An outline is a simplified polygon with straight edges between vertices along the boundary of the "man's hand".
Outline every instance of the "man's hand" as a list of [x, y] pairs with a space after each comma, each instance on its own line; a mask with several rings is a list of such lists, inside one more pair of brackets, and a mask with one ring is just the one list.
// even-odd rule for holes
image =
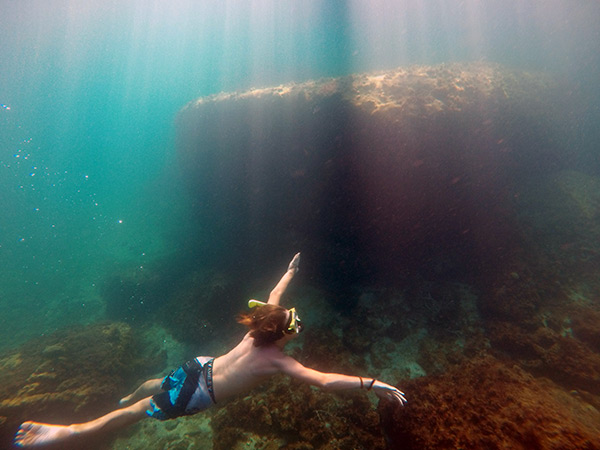
[[296, 253], [298, 254], [295, 254], [288, 267], [288, 271], [293, 270], [295, 274], [299, 270], [300, 256], [300, 252]]
[[268, 304], [279, 305], [281, 297], [285, 290], [297, 271], [300, 261], [300, 253], [297, 253], [290, 262], [287, 270], [278, 283], [271, 292], [268, 300]]
[[381, 399], [384, 399], [395, 402], [399, 402], [400, 405], [404, 405], [407, 401], [405, 397], [403, 392], [399, 390], [395, 387], [380, 381], [376, 381], [372, 388], [377, 396]]

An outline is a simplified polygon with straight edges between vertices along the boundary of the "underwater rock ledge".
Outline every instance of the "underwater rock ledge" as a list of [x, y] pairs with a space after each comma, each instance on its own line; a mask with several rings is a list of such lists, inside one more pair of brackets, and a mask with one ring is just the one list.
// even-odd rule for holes
[[490, 264], [499, 265], [518, 236], [510, 203], [513, 186], [534, 173], [542, 173], [569, 166], [570, 153], [565, 148], [570, 135], [566, 115], [569, 93], [547, 75], [513, 70], [493, 63], [456, 64], [421, 66], [216, 95], [190, 102], [178, 116], [178, 158], [184, 179], [194, 199], [190, 209], [205, 237], [201, 243], [203, 254], [233, 266], [240, 256], [252, 261], [255, 272], [265, 271], [262, 255], [269, 253], [274, 260], [280, 253], [296, 250], [319, 252], [319, 267], [307, 268], [336, 288], [361, 280], [393, 282], [408, 272], [436, 273], [440, 276], [481, 271]]
[[77, 326], [33, 339], [18, 348], [0, 353], [0, 448], [9, 448], [18, 426], [26, 420], [65, 424], [78, 423], [95, 418], [114, 409], [126, 390], [164, 364], [166, 355], [156, 347], [142, 340], [129, 325], [117, 321], [86, 326]]

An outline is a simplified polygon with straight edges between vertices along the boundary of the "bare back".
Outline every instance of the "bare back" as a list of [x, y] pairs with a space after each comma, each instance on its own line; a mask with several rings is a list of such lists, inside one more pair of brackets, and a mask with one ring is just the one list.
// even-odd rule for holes
[[215, 359], [213, 365], [213, 383], [215, 398], [218, 402], [253, 388], [265, 381], [280, 371], [275, 361], [285, 357], [280, 348], [275, 345], [260, 347], [254, 346], [254, 339], [248, 333], [236, 347], [226, 354]]
[[[213, 383], [215, 399], [219, 401], [249, 390], [265, 381], [271, 376], [281, 372], [281, 365], [276, 363], [286, 358], [279, 346], [274, 344], [258, 347], [254, 346], [254, 339], [248, 332], [239, 344], [226, 354], [215, 359], [213, 366]], [[289, 264], [288, 269], [269, 295], [268, 304], [279, 305], [280, 299], [285, 290], [297, 271], [300, 260], [300, 253], [297, 253]]]

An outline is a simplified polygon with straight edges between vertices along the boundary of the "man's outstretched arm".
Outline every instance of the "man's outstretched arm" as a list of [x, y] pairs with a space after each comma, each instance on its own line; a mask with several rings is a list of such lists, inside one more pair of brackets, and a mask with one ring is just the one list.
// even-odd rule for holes
[[270, 304], [279, 305], [281, 297], [287, 288], [291, 280], [298, 270], [298, 268], [300, 261], [300, 253], [297, 253], [293, 258], [289, 264], [288, 268], [286, 272], [271, 292], [267, 303]]
[[364, 378], [357, 376], [351, 376], [335, 373], [324, 373], [304, 366], [294, 359], [288, 356], [284, 355], [274, 362], [283, 373], [310, 384], [329, 391], [351, 389], [362, 389], [371, 390], [380, 398], [396, 402], [402, 405], [407, 401], [404, 393], [395, 387], [372, 378]]

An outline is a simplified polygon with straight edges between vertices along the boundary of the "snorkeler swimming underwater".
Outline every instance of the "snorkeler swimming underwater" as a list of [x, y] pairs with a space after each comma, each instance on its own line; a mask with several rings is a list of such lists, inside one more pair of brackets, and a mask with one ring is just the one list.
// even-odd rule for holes
[[195, 414], [238, 394], [248, 391], [279, 372], [326, 390], [364, 389], [374, 391], [377, 396], [403, 405], [406, 401], [404, 394], [395, 387], [372, 378], [320, 372], [304, 366], [293, 358], [282, 353], [285, 345], [299, 335], [303, 327], [295, 308], [286, 309], [279, 304], [282, 295], [298, 270], [301, 253], [297, 253], [290, 262], [287, 270], [270, 294], [267, 303], [256, 300], [249, 300], [250, 312], [241, 315], [237, 320], [250, 330], [236, 347], [224, 355], [215, 358], [208, 356], [199, 356], [179, 367], [163, 379], [154, 379], [146, 381], [131, 394], [123, 398], [120, 403], [123, 407], [89, 422], [64, 426], [32, 422], [26, 422], [21, 425], [15, 437], [15, 445], [22, 447], [28, 447], [82, 440], [96, 433], [111, 431], [137, 422], [147, 417], [163, 420]]

